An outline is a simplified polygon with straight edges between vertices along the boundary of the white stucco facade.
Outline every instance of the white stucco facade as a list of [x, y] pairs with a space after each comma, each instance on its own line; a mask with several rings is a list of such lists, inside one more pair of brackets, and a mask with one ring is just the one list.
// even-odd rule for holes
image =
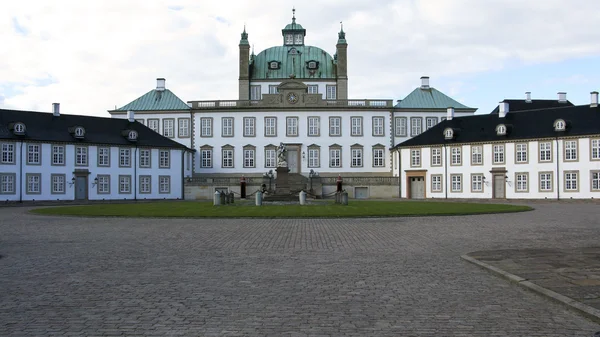
[[[181, 144], [190, 148], [192, 146], [191, 141], [192, 127], [190, 111], [133, 111], [136, 121], [148, 127], [156, 132]], [[128, 118], [127, 112], [111, 112], [112, 117], [126, 119]]]

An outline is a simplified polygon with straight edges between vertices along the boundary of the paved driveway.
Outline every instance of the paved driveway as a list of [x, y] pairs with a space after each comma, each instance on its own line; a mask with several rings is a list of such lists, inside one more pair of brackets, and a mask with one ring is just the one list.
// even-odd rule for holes
[[554, 204], [534, 204], [537, 210], [525, 213], [460, 217], [310, 220], [255, 220], [138, 219], [47, 217], [26, 214], [26, 208], [0, 208], [0, 336], [144, 335], [227, 336], [253, 335], [292, 336], [592, 336], [600, 326], [534, 294], [527, 292], [460, 259], [461, 254], [478, 250], [535, 247], [572, 247], [598, 244], [600, 235], [599, 204]]

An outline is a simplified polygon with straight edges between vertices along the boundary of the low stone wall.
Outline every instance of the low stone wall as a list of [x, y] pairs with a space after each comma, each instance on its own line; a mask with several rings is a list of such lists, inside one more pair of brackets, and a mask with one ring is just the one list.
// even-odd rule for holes
[[[398, 177], [388, 177], [374, 176], [372, 177], [362, 176], [356, 177], [343, 177], [342, 187], [348, 194], [349, 198], [399, 198]], [[186, 200], [192, 200], [205, 199], [212, 200], [215, 191], [220, 190], [233, 191], [238, 199], [240, 196], [240, 177], [195, 177], [186, 180], [184, 188]], [[318, 197], [331, 198], [336, 191], [337, 177], [313, 177], [312, 182], [313, 194]], [[269, 180], [262, 177], [246, 177], [246, 195], [250, 196], [260, 189], [264, 183], [269, 188]], [[271, 183], [273, 188], [276, 188], [274, 179]], [[310, 188], [310, 183], [306, 185]]]

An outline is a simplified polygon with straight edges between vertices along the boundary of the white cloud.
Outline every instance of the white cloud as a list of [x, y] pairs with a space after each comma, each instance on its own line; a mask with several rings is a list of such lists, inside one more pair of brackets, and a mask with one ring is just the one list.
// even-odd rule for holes
[[[264, 0], [259, 7], [255, 2], [178, 0], [173, 1], [121, 0], [91, 1], [69, 0], [42, 1], [22, 0], [4, 4], [0, 19], [0, 40], [6, 47], [0, 50], [0, 107], [49, 111], [52, 102], [61, 102], [65, 113], [107, 115], [105, 110], [124, 105], [153, 88], [157, 77], [167, 77], [167, 84], [182, 100], [237, 99], [238, 43], [244, 23], [256, 52], [282, 43], [281, 30], [291, 19], [292, 1]], [[452, 93], [462, 97], [474, 90], [460, 85], [460, 75], [501, 69], [511, 62], [533, 64], [600, 55], [600, 32], [596, 26], [600, 19], [600, 10], [593, 0], [573, 0], [567, 3], [559, 0], [452, 0], [384, 0], [376, 2], [359, 0], [332, 0], [319, 4], [308, 2], [297, 7], [297, 21], [307, 29], [307, 43], [318, 46], [334, 54], [339, 22], [343, 20], [349, 46], [350, 96], [401, 99], [417, 85], [420, 75], [430, 75], [435, 86], [435, 77], [453, 78]]]

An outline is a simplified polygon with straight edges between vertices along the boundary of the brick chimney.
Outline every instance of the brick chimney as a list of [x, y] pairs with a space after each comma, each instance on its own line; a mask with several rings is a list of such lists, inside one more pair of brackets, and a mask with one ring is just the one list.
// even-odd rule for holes
[[525, 92], [526, 97], [525, 100], [526, 103], [532, 103], [531, 96], [531, 92]]
[[60, 103], [52, 103], [52, 106], [53, 116], [58, 117], [60, 116]]
[[599, 97], [599, 93], [596, 91], [594, 91], [590, 93], [591, 99], [590, 108], [598, 107]]
[[429, 82], [429, 77], [425, 76], [423, 76], [419, 79], [421, 79], [421, 89], [430, 89]]
[[503, 101], [499, 103], [499, 118], [505, 118], [507, 114], [509, 111], [509, 103], [504, 101]]
[[567, 93], [565, 92], [559, 92], [557, 93], [558, 97], [558, 102], [561, 103], [566, 103], [567, 101]]
[[165, 84], [166, 80], [163, 78], [157, 78], [157, 83], [156, 90], [159, 91], [164, 91], [166, 87]]
[[453, 107], [448, 107], [447, 110], [447, 117], [446, 119], [448, 120], [452, 120], [454, 116], [454, 112], [455, 112]]

